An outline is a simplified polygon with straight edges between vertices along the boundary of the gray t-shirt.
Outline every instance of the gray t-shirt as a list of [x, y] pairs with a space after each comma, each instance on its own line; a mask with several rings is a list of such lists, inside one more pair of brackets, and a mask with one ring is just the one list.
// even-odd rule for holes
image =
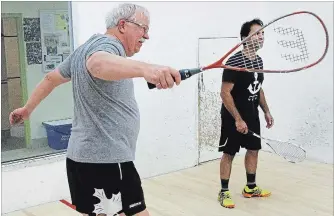
[[67, 157], [77, 162], [94, 163], [119, 163], [129, 161], [133, 161], [135, 157], [136, 144], [140, 126], [140, 119], [139, 110], [135, 98], [133, 80], [127, 79], [116, 81], [108, 81], [99, 79], [92, 76], [86, 68], [86, 60], [89, 56], [98, 51], [104, 51], [121, 56], [126, 57], [125, 51], [122, 45], [117, 39], [110, 36], [99, 34], [92, 36], [89, 40], [79, 47], [67, 58], [62, 63], [59, 67], [61, 75], [67, 78], [71, 78], [73, 88], [74, 108], [74, 115], [71, 134], [67, 151]]

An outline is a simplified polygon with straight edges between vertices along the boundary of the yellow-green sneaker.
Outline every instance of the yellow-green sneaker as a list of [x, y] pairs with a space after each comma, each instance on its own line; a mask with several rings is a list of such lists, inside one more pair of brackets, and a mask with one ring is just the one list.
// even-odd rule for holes
[[258, 197], [267, 197], [271, 195], [271, 192], [267, 190], [262, 189], [257, 186], [255, 188], [251, 189], [246, 185], [243, 190], [242, 193], [245, 198]]
[[221, 206], [222, 206], [226, 208], [234, 208], [235, 206], [235, 205], [232, 199], [231, 200], [231, 195], [229, 191], [223, 191], [225, 192], [220, 191], [218, 195], [218, 200]]

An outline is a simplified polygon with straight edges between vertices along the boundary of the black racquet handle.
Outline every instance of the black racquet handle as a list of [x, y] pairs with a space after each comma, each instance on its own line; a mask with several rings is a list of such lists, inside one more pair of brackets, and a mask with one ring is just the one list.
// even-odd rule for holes
[[[179, 72], [181, 76], [181, 80], [185, 80], [189, 78], [193, 75], [201, 72], [201, 69], [200, 68], [197, 68], [193, 69], [183, 69], [179, 70]], [[148, 85], [149, 89], [153, 89], [156, 88], [156, 85], [151, 83], [148, 83]]]

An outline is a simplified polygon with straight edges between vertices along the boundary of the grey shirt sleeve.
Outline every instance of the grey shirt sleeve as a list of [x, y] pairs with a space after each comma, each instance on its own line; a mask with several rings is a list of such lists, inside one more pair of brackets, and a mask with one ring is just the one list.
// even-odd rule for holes
[[[104, 51], [113, 54], [121, 56], [125, 56], [124, 50], [122, 53], [122, 47], [119, 47], [119, 46], [115, 40], [110, 40], [110, 38], [104, 37], [95, 43], [94, 46], [90, 46], [87, 50], [86, 55], [79, 58], [73, 56], [76, 51], [75, 51], [62, 62], [58, 67], [62, 76], [65, 78], [71, 78], [72, 76], [73, 71], [71, 71], [71, 65], [77, 66], [75, 65], [77, 64], [85, 64], [85, 60], [90, 57], [90, 56], [96, 52], [100, 51]], [[74, 67], [77, 68], [79, 67]]]
[[86, 59], [92, 55], [96, 52], [100, 51], [104, 51], [112, 54], [119, 55], [120, 55], [120, 52], [114, 44], [108, 41], [106, 41], [101, 43], [96, 46], [93, 47], [87, 52]]
[[62, 63], [58, 65], [58, 69], [59, 69], [61, 75], [65, 78], [71, 78], [71, 70], [70, 65], [71, 67], [71, 55], [67, 57]]

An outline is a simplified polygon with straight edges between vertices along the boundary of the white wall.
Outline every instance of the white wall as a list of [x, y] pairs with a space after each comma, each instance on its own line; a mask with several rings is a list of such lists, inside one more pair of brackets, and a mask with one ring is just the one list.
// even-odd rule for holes
[[[333, 91], [332, 83], [333, 77], [333, 34], [333, 19], [332, 2], [315, 3], [311, 2], [262, 2], [243, 2], [241, 8], [239, 2], [171, 2], [167, 3], [155, 2], [146, 2], [141, 4], [147, 7], [151, 13], [150, 39], [143, 47], [141, 53], [133, 58], [145, 61], [168, 65], [178, 68], [197, 67], [197, 41], [199, 37], [206, 37], [239, 36], [241, 24], [247, 20], [257, 17], [261, 18], [265, 23], [283, 14], [301, 10], [309, 10], [319, 15], [324, 21], [330, 34], [330, 48], [324, 61], [316, 67], [294, 74], [266, 74], [264, 87], [271, 110], [276, 120], [276, 126], [270, 130], [263, 129], [263, 135], [282, 140], [291, 140], [302, 145], [308, 150], [310, 159], [325, 162], [333, 162], [333, 137], [332, 133], [333, 105], [332, 101]], [[174, 160], [179, 160], [178, 153], [184, 151], [180, 147], [178, 134], [184, 133], [183, 142], [193, 143], [196, 139], [194, 133], [197, 129], [197, 123], [194, 115], [197, 111], [197, 79], [195, 77], [186, 81], [179, 87], [170, 91], [164, 92], [148, 91], [143, 80], [137, 80], [136, 90], [142, 115], [142, 125], [137, 163], [144, 164], [148, 163], [147, 150], [153, 151], [156, 156], [163, 165], [162, 157], [167, 153]], [[73, 14], [79, 14], [78, 11], [98, 10], [99, 12], [93, 20], [86, 16], [75, 16], [74, 20], [75, 30], [75, 44], [81, 44], [92, 34], [96, 32], [104, 32], [104, 22], [99, 20], [104, 20], [105, 13], [118, 3], [112, 2], [75, 2], [73, 8]], [[165, 129], [172, 135], [167, 152], [151, 148], [156, 145], [154, 141], [165, 140]], [[195, 151], [187, 151], [185, 155], [189, 155], [189, 159], [194, 157]], [[180, 103], [177, 107], [183, 107], [174, 114], [171, 109]], [[234, 16], [231, 12], [237, 7], [240, 15]], [[153, 110], [159, 110], [159, 116], [150, 116]], [[161, 170], [152, 166], [144, 171]], [[191, 12], [185, 13], [185, 8], [191, 8]], [[251, 7], [257, 8], [257, 12], [248, 9]], [[173, 169], [170, 164], [165, 170]], [[150, 134], [154, 134], [158, 139], [152, 138]], [[156, 127], [150, 126], [156, 122]], [[217, 79], [218, 84], [221, 79]]]
[[[292, 74], [265, 74], [264, 88], [267, 100], [275, 120], [275, 126], [269, 130], [265, 128], [265, 121], [261, 112], [260, 116], [262, 123], [262, 134], [266, 137], [299, 144], [306, 149], [308, 159], [328, 163], [333, 163], [333, 82], [333, 10], [333, 2], [315, 4], [311, 2], [303, 3], [301, 8], [299, 2], [294, 3], [290, 2], [259, 2], [257, 6], [261, 8], [262, 12], [256, 15], [245, 11], [240, 11], [240, 13], [248, 13], [253, 16], [257, 16], [265, 22], [282, 15], [300, 10], [308, 10], [313, 12], [320, 16], [324, 21], [328, 29], [329, 35], [329, 49], [326, 57], [320, 64], [313, 68]], [[202, 161], [205, 160], [219, 158], [220, 154], [212, 154], [212, 148], [208, 144], [213, 144], [218, 145], [219, 140], [219, 136], [211, 136], [211, 134], [216, 132], [220, 125], [221, 120], [219, 115], [213, 116], [213, 113], [219, 113], [220, 105], [213, 106], [212, 103], [221, 101], [219, 97], [221, 74], [219, 70], [211, 73], [203, 73], [204, 86], [200, 96], [204, 98], [201, 106], [207, 108], [201, 114], [206, 120], [205, 122], [201, 121], [204, 136], [201, 136], [200, 142]], [[231, 39], [203, 39], [200, 56], [199, 60], [208, 64], [224, 54], [224, 52], [234, 45], [235, 41]], [[303, 18], [305, 23], [312, 33], [320, 29], [316, 26], [312, 26], [308, 19]], [[265, 66], [272, 65], [275, 60], [267, 56], [263, 56]], [[322, 46], [326, 42], [323, 40], [316, 44], [310, 44], [310, 41], [306, 41], [309, 47], [314, 46]], [[238, 32], [233, 32], [233, 35], [222, 35], [225, 36], [238, 36]], [[265, 42], [271, 39], [268, 35], [268, 30]], [[209, 122], [213, 122], [211, 127], [205, 126]], [[264, 143], [263, 148], [269, 150]], [[303, 31], [308, 36], [308, 31]]]
[[25, 208], [30, 206], [34, 206], [45, 203], [62, 199], [70, 196], [67, 181], [66, 172], [65, 155], [55, 156], [46, 158], [32, 160], [28, 162], [26, 161], [14, 165], [2, 166], [1, 189], [2, 199], [1, 214]]
[[[30, 119], [31, 139], [36, 139], [46, 137], [45, 127], [42, 124], [43, 121], [61, 119], [65, 118], [72, 117], [73, 109], [73, 105], [71, 83], [68, 83], [58, 88], [41, 103], [32, 114]], [[2, 2], [1, 13], [21, 13], [23, 18], [40, 18], [39, 10], [68, 10], [68, 2], [57, 2], [47, 1], [43, 2], [23, 1], [18, 2], [12, 1]], [[28, 65], [25, 57], [26, 72], [27, 86], [28, 97], [29, 97], [36, 86], [43, 78], [45, 74], [42, 70], [42, 64], [38, 64]]]
[[[149, 90], [146, 83], [143, 79], [135, 79], [135, 89], [138, 102], [141, 113], [141, 129], [138, 142], [137, 160], [136, 161], [139, 170], [142, 176], [150, 176], [164, 173], [193, 166], [197, 163], [197, 137], [196, 139], [197, 127], [196, 119], [197, 111], [197, 81], [196, 78], [183, 83], [183, 85], [171, 90], [161, 91]], [[158, 64], [169, 65], [176, 68], [187, 67], [195, 67], [197, 63], [196, 57], [198, 30], [192, 19], [187, 19], [184, 15], [181, 8], [184, 8], [187, 3], [163, 3], [153, 2], [145, 4], [151, 12], [151, 29], [149, 34], [151, 38], [143, 45], [141, 53], [133, 58]], [[104, 33], [105, 29], [104, 22], [104, 17], [109, 10], [118, 3], [112, 2], [101, 2], [97, 3], [89, 2], [73, 2], [74, 47], [83, 43], [93, 34], [97, 32]], [[194, 35], [190, 38], [185, 34], [179, 34], [182, 30], [176, 25], [182, 18], [184, 23], [178, 26], [187, 26], [191, 31], [188, 32]], [[83, 16], [83, 11], [100, 11], [94, 15], [94, 19]], [[170, 17], [169, 9], [174, 11], [175, 17]], [[175, 30], [171, 27], [166, 27], [172, 25], [173, 27], [175, 23]], [[174, 7], [175, 4], [181, 7]], [[183, 43], [183, 47], [178, 45]], [[163, 28], [159, 27], [160, 24]]]
[[[310, 2], [301, 4], [286, 2], [276, 3], [204, 2], [146, 2], [141, 4], [147, 7], [151, 12], [151, 22], [150, 39], [143, 47], [141, 53], [134, 58], [158, 64], [170, 65], [176, 68], [197, 67], [197, 41], [199, 37], [218, 36], [238, 36], [240, 25], [246, 20], [251, 19], [255, 16], [267, 21], [271, 18], [286, 12], [303, 9], [314, 11], [323, 17], [328, 27], [329, 32], [333, 32], [333, 3]], [[197, 165], [198, 155], [197, 128], [197, 77], [185, 81], [181, 86], [174, 89], [165, 91], [148, 90], [145, 80], [136, 79], [136, 93], [141, 113], [141, 130], [139, 138], [136, 164], [142, 177], [144, 178]], [[309, 70], [297, 75], [284, 75], [266, 76], [265, 88], [269, 103], [276, 120], [276, 129], [264, 134], [284, 139], [292, 136], [298, 140], [302, 139], [314, 144], [312, 148], [314, 158], [319, 160], [328, 152], [328, 156], [332, 159], [333, 146], [332, 137], [332, 68], [333, 36], [329, 35], [331, 47], [325, 61], [316, 69]], [[25, 168], [3, 172], [3, 186], [13, 188], [3, 192], [3, 208], [4, 212], [58, 199], [63, 196], [68, 196], [63, 159], [54, 164], [42, 165], [37, 168]], [[75, 48], [81, 44], [94, 33], [99, 32], [104, 33], [104, 14], [114, 6], [116, 2], [73, 2]], [[13, 183], [12, 178], [19, 179], [24, 179], [27, 184], [22, 187], [18, 179]], [[257, 7], [259, 11], [248, 10], [249, 6]], [[283, 90], [277, 87], [281, 82], [285, 83]], [[19, 190], [29, 191], [18, 197]], [[294, 85], [302, 86], [302, 90], [295, 90]], [[38, 177], [32, 178], [27, 178], [27, 173]], [[302, 123], [306, 121], [311, 122], [311, 127]], [[302, 128], [307, 134], [303, 135], [298, 128]], [[320, 120], [316, 120], [314, 116], [320, 116]], [[287, 124], [290, 129], [283, 129]], [[56, 180], [49, 176], [57, 176]], [[240, 11], [237, 16], [234, 11]], [[305, 91], [307, 95], [300, 95]], [[318, 129], [312, 129], [312, 125]]]
[[306, 149], [308, 159], [328, 163], [333, 163], [333, 64], [333, 2], [303, 2], [302, 6], [299, 2], [291, 2], [284, 4], [280, 4], [280, 2], [266, 2], [264, 6], [271, 9], [266, 12], [265, 16], [266, 18], [278, 16], [283, 13], [287, 13], [294, 10], [308, 10], [314, 12], [322, 18], [328, 30], [329, 38], [329, 49], [327, 55], [323, 61], [317, 66], [299, 73], [287, 74], [275, 74], [266, 75], [266, 80], [263, 87], [266, 92], [272, 112], [275, 115], [276, 125], [272, 130], [263, 129], [264, 135], [268, 137], [300, 144]]

